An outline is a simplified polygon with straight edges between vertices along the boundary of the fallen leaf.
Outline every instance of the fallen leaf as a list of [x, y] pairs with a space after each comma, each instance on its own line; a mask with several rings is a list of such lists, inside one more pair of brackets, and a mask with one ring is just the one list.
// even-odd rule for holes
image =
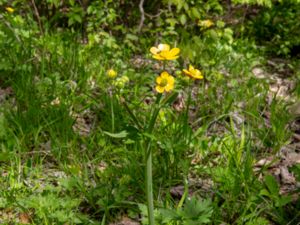
[[19, 216], [19, 222], [22, 224], [30, 224], [30, 215], [27, 213], [20, 213]]
[[295, 184], [296, 182], [295, 177], [289, 172], [287, 167], [282, 167], [280, 168], [280, 172], [281, 182], [284, 184]]
[[111, 223], [108, 225], [140, 225], [140, 223], [129, 218], [125, 216], [121, 219], [121, 220], [115, 223]]

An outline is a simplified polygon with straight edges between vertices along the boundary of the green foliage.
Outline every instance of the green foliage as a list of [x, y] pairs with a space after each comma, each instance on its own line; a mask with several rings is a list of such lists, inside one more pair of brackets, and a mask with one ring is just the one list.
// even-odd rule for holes
[[[195, 197], [187, 198], [182, 208], [176, 209], [160, 209], [155, 212], [156, 218], [156, 222], [163, 225], [164, 224], [168, 225], [177, 224], [190, 225], [203, 224], [207, 224], [211, 222], [211, 218], [213, 211], [210, 200], [200, 200]], [[143, 224], [148, 224], [146, 219], [147, 217], [147, 213], [146, 209], [144, 205], [139, 205], [141, 212], [143, 216]]]
[[255, 4], [265, 6], [270, 8], [271, 6], [272, 8], [272, 4], [273, 4], [271, 0], [234, 0], [233, 3], [236, 4], [242, 4], [253, 5]]
[[300, 53], [298, 49], [300, 44], [299, 39], [300, 32], [299, 29], [300, 23], [298, 19], [300, 15], [300, 5], [299, 1], [279, 1], [272, 7], [268, 9], [263, 9], [257, 16], [250, 20], [248, 28], [251, 36], [252, 35], [255, 37], [259, 43], [267, 46], [267, 51], [279, 55], [291, 56], [295, 56]]
[[[140, 32], [138, 28], [141, 16], [137, 1], [82, 1], [34, 0], [29, 4], [25, 1], [1, 1], [0, 30], [0, 175], [0, 213], [10, 211], [14, 213], [14, 218], [0, 223], [16, 223], [19, 213], [28, 213], [33, 224], [104, 224], [112, 222], [125, 215], [137, 220], [142, 213], [143, 219], [148, 219], [145, 207], [140, 205], [145, 202], [145, 181], [144, 174], [147, 142], [153, 151], [153, 181], [155, 217], [158, 224], [292, 224], [299, 219], [299, 204], [292, 201], [290, 196], [281, 195], [279, 185], [273, 176], [265, 174], [267, 167], [257, 171], [253, 170], [255, 162], [266, 155], [278, 153], [290, 140], [289, 125], [293, 118], [288, 112], [289, 103], [270, 95], [268, 80], [255, 78], [251, 71], [256, 66], [263, 68], [267, 59], [263, 52], [295, 57], [299, 43], [299, 1], [237, 1], [227, 5], [220, 1], [186, 1], [180, 0], [144, 2], [145, 19]], [[181, 59], [168, 64], [165, 69], [177, 79], [174, 92], [162, 96], [158, 112], [153, 105], [157, 99], [154, 93], [155, 75], [161, 71], [163, 63], [150, 61], [149, 49], [155, 42], [172, 43], [181, 49]], [[193, 83], [180, 71], [190, 64], [199, 68], [204, 76], [204, 80]], [[185, 179], [185, 191], [174, 197], [170, 190], [181, 185]], [[112, 68], [119, 73], [114, 81], [105, 72]], [[299, 165], [291, 169], [299, 180]], [[206, 191], [202, 182], [206, 180], [212, 185]], [[293, 93], [299, 97], [299, 81]], [[187, 183], [194, 197], [188, 198]], [[5, 10], [8, 5], [14, 8], [12, 13]]]
[[60, 197], [50, 193], [44, 196], [43, 195], [31, 196], [27, 199], [20, 202], [21, 207], [26, 208], [33, 209], [35, 210], [35, 214], [43, 223], [47, 224], [55, 222], [61, 224], [68, 222], [75, 224], [82, 223], [81, 219], [71, 210], [75, 208], [73, 207], [78, 207], [79, 201], [75, 199], [65, 198]]
[[271, 216], [277, 221], [281, 224], [283, 224], [290, 220], [289, 219], [286, 214], [283, 207], [291, 202], [292, 200], [291, 196], [281, 196], [279, 193], [279, 187], [276, 180], [275, 179], [272, 175], [267, 175], [265, 178], [265, 183], [266, 189], [262, 189], [260, 192], [260, 196], [264, 196], [268, 197], [270, 201], [269, 203], [270, 211]]

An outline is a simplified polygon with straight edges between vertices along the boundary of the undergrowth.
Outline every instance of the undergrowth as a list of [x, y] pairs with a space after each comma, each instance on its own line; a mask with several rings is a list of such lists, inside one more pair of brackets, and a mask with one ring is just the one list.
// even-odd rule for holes
[[[271, 155], [278, 155], [283, 147], [290, 143], [292, 134], [290, 126], [294, 119], [289, 110], [289, 102], [269, 91], [270, 81], [266, 78], [259, 78], [252, 73], [254, 67], [265, 68], [267, 60], [261, 50], [251, 39], [235, 37], [233, 29], [227, 27], [221, 22], [202, 28], [200, 36], [182, 32], [181, 39], [167, 34], [161, 37], [160, 43], [177, 43], [181, 57], [173, 61], [157, 61], [151, 57], [150, 46], [142, 43], [135, 49], [130, 47], [136, 39], [124, 42], [107, 33], [90, 33], [88, 43], [81, 43], [82, 36], [68, 30], [45, 31], [42, 35], [37, 24], [30, 15], [13, 14], [8, 11], [1, 15], [0, 50], [1, 54], [0, 65], [0, 139], [1, 143], [0, 160], [0, 224], [108, 224], [125, 217], [148, 225], [148, 216], [145, 184], [148, 178], [145, 174], [151, 153], [154, 212], [155, 224], [297, 224], [299, 220], [299, 199], [292, 199], [292, 193], [282, 194], [277, 180], [271, 175], [267, 165], [253, 170], [258, 160]], [[157, 86], [166, 87], [156, 79], [164, 70], [175, 79], [174, 87], [161, 91]], [[182, 70], [187, 69], [190, 64], [199, 69], [202, 78], [189, 77]], [[292, 169], [299, 176], [297, 166]]]

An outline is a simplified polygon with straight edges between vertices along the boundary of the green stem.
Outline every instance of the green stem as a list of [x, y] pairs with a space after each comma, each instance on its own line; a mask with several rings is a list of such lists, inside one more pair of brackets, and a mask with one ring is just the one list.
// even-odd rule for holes
[[112, 129], [111, 129], [112, 131], [111, 132], [113, 133], [115, 129], [115, 124], [114, 109], [114, 104], [113, 106], [114, 97], [113, 99], [114, 93], [112, 92], [110, 97], [111, 107], [111, 125]]
[[[153, 193], [153, 189], [152, 168], [152, 154], [151, 143], [151, 139], [148, 138], [146, 142], [146, 170], [146, 193], [147, 201], [148, 217], [149, 225], [155, 225], [154, 214], [154, 208]], [[149, 134], [151, 134], [154, 128], [155, 123], [160, 110], [160, 100], [162, 96], [161, 94], [158, 94], [157, 97], [155, 104], [155, 107], [151, 115], [151, 118], [148, 126], [146, 130]]]
[[159, 105], [162, 95], [163, 94], [158, 94], [156, 99], [155, 106], [154, 110], [153, 110], [149, 124], [146, 130], [146, 132], [151, 133], [152, 133], [156, 120], [160, 110], [160, 105]]
[[188, 96], [186, 109], [184, 117], [184, 121], [183, 128], [184, 134], [187, 134], [188, 130], [189, 120], [189, 108], [191, 103], [191, 99], [192, 89], [190, 82], [189, 85]]
[[[154, 225], [155, 223], [154, 216], [154, 212], [153, 193], [153, 189], [152, 170], [152, 151], [150, 147], [149, 147], [149, 151], [147, 155], [146, 168], [146, 189], [147, 201], [148, 217], [149, 225]], [[149, 146], [151, 145], [147, 145]]]
[[180, 200], [178, 204], [177, 209], [181, 209], [186, 198], [187, 198], [188, 194], [188, 182], [186, 178], [184, 180], [184, 192], [181, 199]]

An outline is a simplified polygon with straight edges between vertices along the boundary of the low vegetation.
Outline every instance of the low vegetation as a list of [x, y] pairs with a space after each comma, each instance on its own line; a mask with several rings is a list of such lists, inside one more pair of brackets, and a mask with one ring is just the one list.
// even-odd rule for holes
[[300, 108], [300, 66], [299, 57], [300, 1], [290, 0], [279, 1], [191, 1], [176, 0], [162, 1], [76, 1], [72, 0], [64, 1], [51, 0], [11, 1], [0, 0], [0, 184], [0, 224], [122, 224], [126, 225], [147, 224], [171, 225], [228, 224], [266, 225], [270, 224], [295, 225], [300, 222], [300, 126], [299, 122]]

